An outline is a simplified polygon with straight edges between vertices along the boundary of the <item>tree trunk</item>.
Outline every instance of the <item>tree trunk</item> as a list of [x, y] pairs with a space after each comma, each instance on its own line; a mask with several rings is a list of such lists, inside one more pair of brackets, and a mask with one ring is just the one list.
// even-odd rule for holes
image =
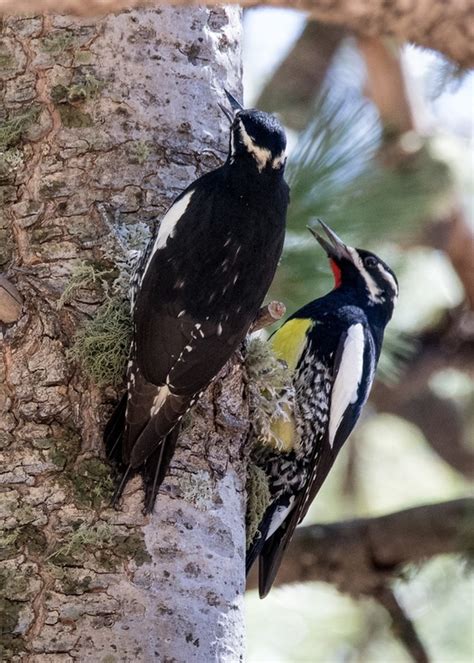
[[[141, 512], [143, 494], [137, 477], [130, 483], [120, 511], [110, 510], [111, 470], [103, 460], [101, 428], [118, 393], [113, 388], [99, 389], [66, 354], [79, 323], [93, 314], [104, 295], [92, 280], [59, 301], [81, 259], [104, 273], [122, 257], [116, 233], [159, 218], [176, 194], [192, 180], [221, 163], [226, 152], [228, 124], [218, 107], [225, 86], [238, 94], [240, 87], [240, 16], [237, 8], [169, 8], [126, 12], [98, 20], [53, 16], [5, 19], [0, 56], [3, 100], [0, 118], [0, 190], [4, 205], [0, 222], [0, 267], [24, 297], [23, 314], [16, 323], [3, 328], [0, 368], [0, 441], [7, 457], [2, 475], [3, 558], [1, 603], [5, 611], [2, 660], [55, 661], [236, 661], [242, 659], [243, 639], [242, 599], [244, 588], [244, 444], [248, 423], [239, 358], [234, 360], [196, 408], [190, 425], [185, 431], [153, 515], [145, 518]], [[97, 204], [103, 202], [119, 213], [114, 227], [99, 212]]]

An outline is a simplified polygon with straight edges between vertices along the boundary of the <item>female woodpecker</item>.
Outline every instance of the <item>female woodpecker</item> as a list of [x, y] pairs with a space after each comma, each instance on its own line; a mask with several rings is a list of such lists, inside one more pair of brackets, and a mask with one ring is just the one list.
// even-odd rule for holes
[[281, 125], [273, 116], [254, 109], [246, 110], [227, 92], [233, 113], [225, 112], [231, 121], [228, 157], [224, 165], [198, 179], [179, 195], [162, 220], [155, 238], [146, 249], [132, 282], [133, 335], [127, 373], [127, 391], [108, 424], [104, 435], [109, 457], [123, 464], [125, 471], [113, 501], [118, 499], [130, 475], [136, 470], [142, 473], [146, 489], [145, 510], [150, 512], [174, 450], [181, 418], [218, 373], [244, 338], [271, 283], [282, 249], [289, 192], [284, 176], [286, 138]]
[[306, 305], [290, 317], [270, 339], [276, 356], [285, 361], [290, 369], [295, 390], [295, 411], [286, 418], [275, 421], [272, 431], [275, 439], [275, 449], [262, 452], [259, 462], [269, 478], [271, 500], [247, 555], [247, 571], [259, 556], [259, 591], [262, 599], [270, 591], [284, 552], [298, 523], [302, 520], [330, 470], [338, 453], [357, 422], [370, 391], [381, 349], [385, 327], [391, 318], [398, 294], [398, 283], [392, 270], [374, 254], [347, 246], [324, 224], [320, 222], [328, 238], [311, 231], [326, 252], [335, 278], [335, 287], [330, 293]]

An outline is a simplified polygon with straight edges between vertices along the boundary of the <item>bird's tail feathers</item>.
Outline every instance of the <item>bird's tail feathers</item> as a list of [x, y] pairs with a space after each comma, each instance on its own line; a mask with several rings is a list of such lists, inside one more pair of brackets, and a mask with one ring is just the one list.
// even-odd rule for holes
[[106, 448], [107, 459], [120, 465], [123, 463], [122, 448], [123, 437], [125, 426], [125, 420], [127, 404], [127, 393], [124, 393], [111, 416], [104, 430], [103, 438]]
[[143, 477], [145, 493], [144, 513], [152, 513], [159, 488], [165, 477], [172, 457], [174, 453], [180, 429], [179, 422], [160, 442], [158, 446], [153, 453], [149, 456], [140, 470]]
[[277, 529], [262, 545], [259, 557], [259, 594], [260, 598], [265, 598], [268, 594], [272, 586], [280, 566], [285, 551], [293, 535], [295, 529], [298, 522], [299, 512], [299, 508], [293, 508]]
[[246, 553], [246, 576], [249, 573], [255, 561], [259, 555], [265, 543], [272, 518], [276, 508], [276, 504], [274, 503], [269, 505], [264, 515], [257, 531], [255, 534], [252, 542]]

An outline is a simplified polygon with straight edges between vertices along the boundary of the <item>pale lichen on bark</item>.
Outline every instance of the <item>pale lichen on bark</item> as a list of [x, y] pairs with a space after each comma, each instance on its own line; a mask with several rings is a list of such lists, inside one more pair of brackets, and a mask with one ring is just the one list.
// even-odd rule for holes
[[96, 207], [100, 202], [119, 212], [121, 224], [153, 223], [181, 189], [202, 173], [220, 164], [226, 152], [227, 124], [218, 107], [224, 85], [238, 94], [240, 87], [240, 15], [235, 8], [128, 11], [94, 20], [58, 16], [5, 18], [0, 55], [3, 100], [0, 118], [0, 188], [3, 204], [0, 220], [0, 266], [24, 297], [23, 315], [16, 324], [3, 328], [0, 368], [0, 441], [4, 454], [1, 505], [3, 547], [2, 600], [8, 633], [3, 637], [3, 660], [55, 661], [236, 661], [241, 655], [244, 540], [244, 464], [242, 446], [248, 430], [239, 359], [230, 365], [197, 408], [191, 428], [186, 430], [154, 515], [148, 519], [141, 514], [142, 495], [138, 478], [132, 482], [118, 513], [106, 506], [112, 488], [109, 467], [102, 460], [101, 426], [117, 393], [97, 389], [65, 355], [80, 322], [92, 314], [102, 299], [95, 289], [81, 289], [60, 309], [57, 303], [79, 259], [113, 269], [118, 252], [117, 243]]

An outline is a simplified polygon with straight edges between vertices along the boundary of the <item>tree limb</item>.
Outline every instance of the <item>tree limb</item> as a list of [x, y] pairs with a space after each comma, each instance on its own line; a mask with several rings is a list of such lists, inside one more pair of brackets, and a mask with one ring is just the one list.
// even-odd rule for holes
[[417, 663], [429, 663], [429, 658], [424, 646], [419, 637], [412, 621], [405, 612], [391, 589], [387, 587], [382, 587], [374, 594], [374, 598], [382, 605], [391, 617], [393, 634], [403, 643], [413, 660]]
[[260, 309], [257, 316], [250, 329], [250, 333], [253, 333], [273, 324], [279, 320], [285, 315], [286, 309], [285, 305], [281, 302], [274, 300]]
[[[474, 550], [472, 527], [474, 516], [474, 498], [465, 498], [442, 503], [420, 506], [378, 517], [357, 519], [328, 524], [314, 525], [298, 528], [276, 578], [275, 585], [309, 581], [321, 581], [333, 584], [340, 590], [355, 596], [367, 595], [372, 596], [389, 581], [397, 577], [404, 565], [425, 560], [440, 554], [469, 552]], [[255, 570], [250, 576], [247, 587], [251, 589], [257, 586]]]
[[427, 244], [446, 253], [463, 286], [470, 308], [474, 311], [474, 264], [473, 260], [474, 250], [474, 234], [467, 221], [464, 213], [459, 205], [452, 212], [443, 219], [426, 227], [423, 238]]
[[417, 339], [417, 353], [411, 358], [408, 372], [396, 384], [390, 385], [376, 382], [370, 396], [370, 401], [378, 411], [395, 414], [417, 425], [435, 452], [448, 464], [468, 478], [474, 477], [474, 456], [465, 442], [466, 434], [459, 407], [452, 401], [438, 397], [429, 387], [429, 380], [437, 372], [447, 367], [455, 368], [474, 377], [474, 313], [464, 308], [459, 308], [453, 311], [447, 311], [438, 324], [422, 333]]
[[[392, 36], [401, 42], [410, 41], [422, 46], [439, 50], [463, 67], [470, 67], [474, 62], [474, 49], [472, 7], [469, 0], [419, 0], [407, 3], [400, 0], [388, 3], [383, 0], [367, 0], [363, 2], [354, 2], [354, 0], [301, 0], [292, 3], [288, 0], [240, 0], [239, 4], [245, 7], [260, 6], [290, 7], [309, 12], [312, 17], [323, 22], [343, 26], [349, 30], [365, 35]], [[0, 0], [0, 13], [20, 14], [25, 13], [56, 12], [83, 15], [103, 14], [133, 7], [150, 7], [164, 4], [155, 0]], [[192, 0], [173, 0], [166, 4], [185, 5], [195, 4]], [[237, 0], [230, 0], [228, 4], [235, 4]]]
[[346, 33], [342, 27], [329, 25], [314, 21], [309, 21], [291, 50], [275, 71], [265, 86], [255, 106], [265, 110], [279, 113], [286, 125], [297, 130], [304, 129], [312, 115], [312, 103], [323, 82], [332, 59]]

